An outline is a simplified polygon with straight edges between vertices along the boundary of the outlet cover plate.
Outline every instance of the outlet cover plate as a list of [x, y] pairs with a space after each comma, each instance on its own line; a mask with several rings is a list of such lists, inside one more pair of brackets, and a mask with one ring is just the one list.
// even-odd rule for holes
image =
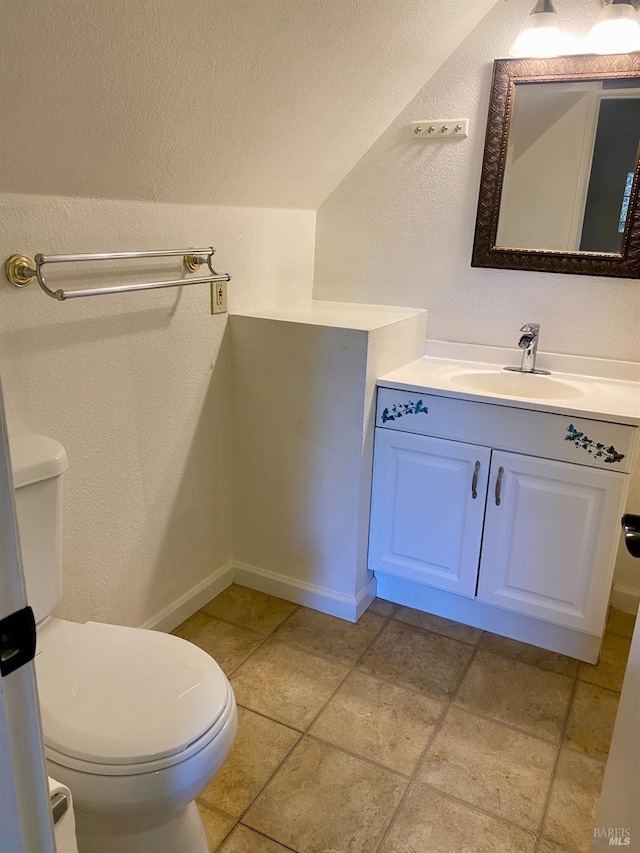
[[211, 313], [214, 314], [227, 313], [227, 289], [228, 283], [225, 281], [211, 282]]

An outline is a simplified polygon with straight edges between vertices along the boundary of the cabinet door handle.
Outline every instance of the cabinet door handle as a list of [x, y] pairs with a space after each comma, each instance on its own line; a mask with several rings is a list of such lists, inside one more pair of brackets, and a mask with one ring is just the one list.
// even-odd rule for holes
[[501, 502], [501, 488], [502, 478], [504, 471], [504, 469], [501, 465], [498, 470], [498, 475], [496, 480], [495, 493], [495, 502], [496, 506], [499, 506]]
[[472, 491], [472, 498], [475, 499], [477, 498], [477, 491], [478, 477], [481, 465], [480, 461], [478, 459], [475, 464], [471, 487]]

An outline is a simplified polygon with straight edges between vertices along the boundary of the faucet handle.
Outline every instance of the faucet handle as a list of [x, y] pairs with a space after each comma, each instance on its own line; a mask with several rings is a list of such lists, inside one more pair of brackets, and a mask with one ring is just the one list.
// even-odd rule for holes
[[527, 334], [535, 335], [539, 334], [540, 324], [536, 323], [526, 323], [521, 327], [520, 332]]

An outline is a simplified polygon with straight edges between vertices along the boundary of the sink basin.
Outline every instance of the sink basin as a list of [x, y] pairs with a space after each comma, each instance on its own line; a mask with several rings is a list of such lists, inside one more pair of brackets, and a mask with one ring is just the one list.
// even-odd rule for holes
[[486, 393], [535, 399], [577, 399], [584, 396], [584, 392], [580, 388], [566, 382], [556, 379], [551, 376], [504, 371], [498, 372], [480, 371], [478, 372], [465, 372], [450, 377], [451, 385], [470, 391], [478, 391]]

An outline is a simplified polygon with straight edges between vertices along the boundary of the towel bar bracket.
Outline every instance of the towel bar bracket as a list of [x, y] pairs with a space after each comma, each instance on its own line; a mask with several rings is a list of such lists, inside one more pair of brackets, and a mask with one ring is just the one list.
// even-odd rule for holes
[[15, 286], [20, 288], [29, 285], [35, 277], [36, 273], [34, 266], [34, 262], [25, 256], [21, 255], [13, 255], [5, 261], [5, 273], [8, 280]]
[[183, 261], [185, 269], [189, 272], [196, 272], [203, 263], [207, 263], [207, 258], [199, 256], [195, 254], [188, 254], [184, 256]]

